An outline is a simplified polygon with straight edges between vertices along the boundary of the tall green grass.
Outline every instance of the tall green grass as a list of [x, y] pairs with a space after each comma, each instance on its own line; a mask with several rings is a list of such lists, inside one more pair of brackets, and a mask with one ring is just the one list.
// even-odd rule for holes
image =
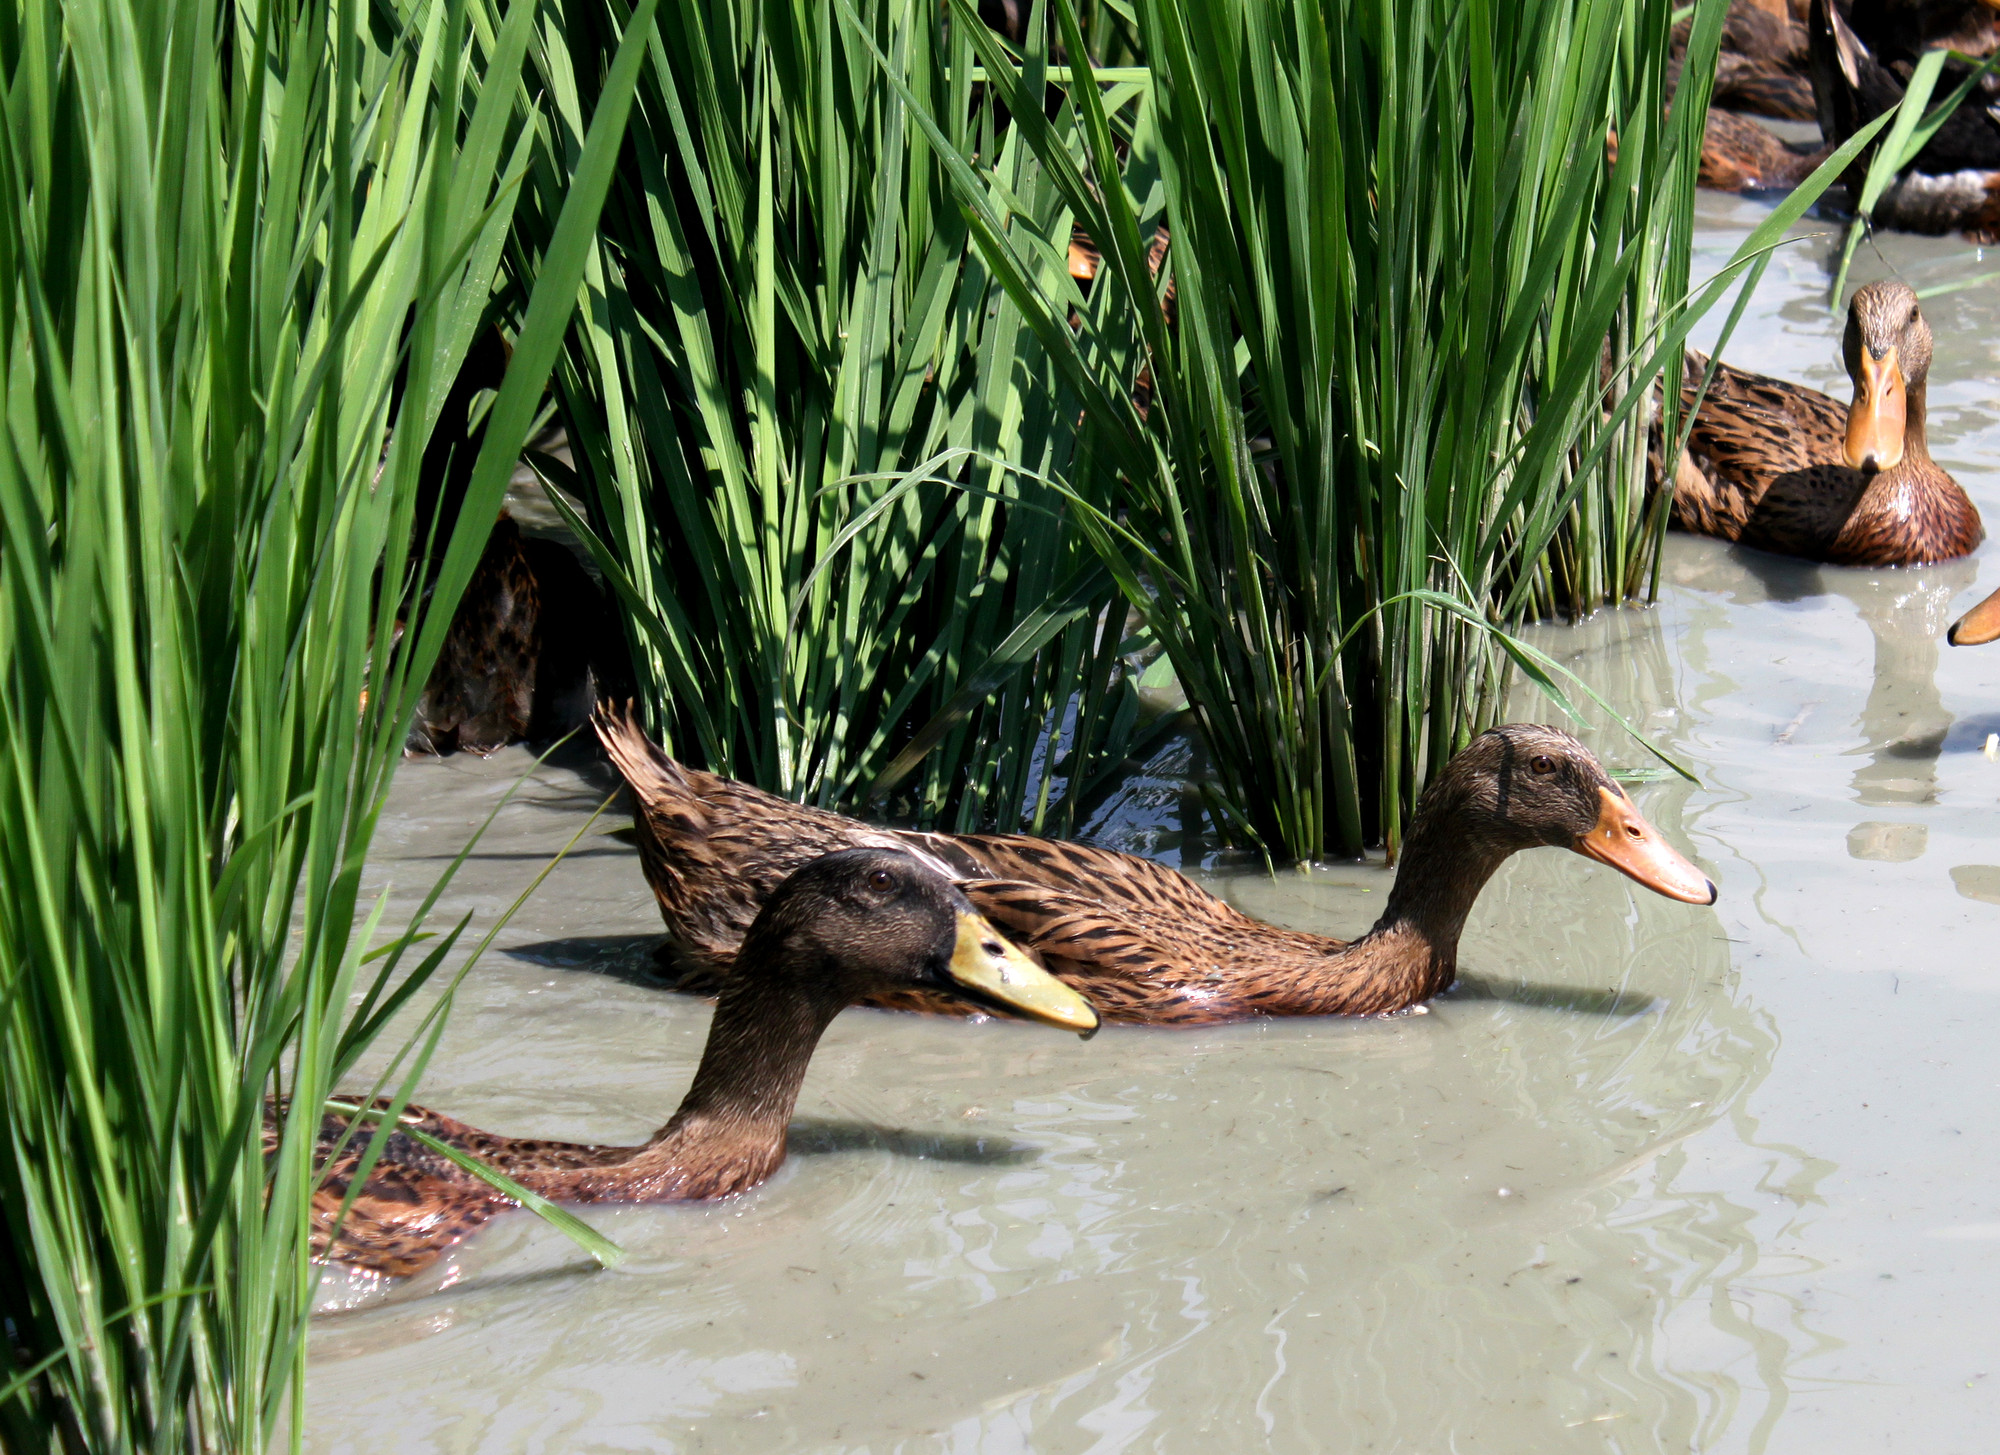
[[[1065, 520], [1068, 504], [1044, 479], [1073, 475], [1080, 399], [974, 250], [930, 144], [911, 121], [894, 85], [918, 95], [952, 147], [987, 159], [985, 187], [1035, 240], [1030, 270], [1045, 288], [1061, 281], [1071, 216], [1042, 166], [971, 76], [972, 45], [929, 0], [865, 0], [857, 6], [694, 0], [664, 10], [558, 385], [575, 468], [542, 461], [623, 598], [647, 724], [679, 754], [802, 800], [857, 809], [883, 804], [932, 824], [1061, 827], [1138, 731], [1136, 698], [1120, 668], [1125, 610], [1110, 576]], [[620, 7], [555, 0], [536, 62], [558, 115], [575, 129], [613, 39]], [[560, 169], [539, 176], [516, 231], [527, 269], [541, 244], [536, 222], [567, 186]]]
[[[968, 156], [954, 175], [987, 259], [1008, 282], [1090, 411], [1094, 465], [1121, 481], [1117, 511], [1082, 515], [1133, 605], [1165, 648], [1197, 715], [1239, 833], [1298, 858], [1394, 842], [1422, 780], [1498, 709], [1500, 662], [1476, 624], [1418, 593], [1448, 593], [1507, 622], [1550, 611], [1580, 612], [1645, 591], [1666, 511], [1645, 489], [1646, 410], [1606, 415], [1625, 396], [1642, 404], [1660, 370], [1643, 366], [1661, 313], [1685, 292], [1696, 151], [1721, 9], [1700, 10], [1679, 105], [1667, 112], [1668, 0], [1315, 0], [1139, 0], [1135, 19], [1152, 83], [1131, 88], [1063, 83], [1079, 124], [1042, 123], [1047, 41], [1037, 26], [1018, 64], [955, 3], [988, 75], [1107, 261], [1097, 287], [1123, 304], [1089, 309], [1025, 276], [1015, 220], [984, 203], [985, 169]], [[1176, 317], [1164, 317], [1143, 244], [1165, 222]], [[1060, 0], [1048, 12], [1066, 59], [1086, 54], [1074, 12]], [[1134, 359], [1149, 368], [1150, 409], [1137, 408]]]
[[[433, 595], [397, 630], [411, 572], [418, 459], [459, 361], [489, 313], [520, 176], [547, 132], [522, 100], [519, 72], [534, 11], [523, 2], [481, 40], [458, 0], [397, 12], [356, 0], [22, 0], [0, 18], [0, 835], [0, 1444], [8, 1450], [265, 1450], [303, 1375], [305, 1322], [317, 1276], [305, 1257], [319, 1105], [399, 1002], [389, 977], [411, 938], [366, 972], [363, 956], [383, 907], [357, 904], [364, 856], [422, 683], [520, 448], [567, 322], [640, 52], [635, 43], [615, 70], [540, 280], [516, 282], [517, 347]], [[303, 1109], [264, 1144], [265, 1098], [275, 1093]]]
[[[1687, 299], [1693, 190], [1723, 3], [1698, 0], [1681, 91], [1668, 108], [1669, 0], [1135, 0], [1140, 75], [1049, 66], [1088, 55], [1071, 0], [1040, 5], [1018, 56], [953, 0], [951, 12], [1030, 147], [1106, 260], [1089, 299], [1038, 277], [1039, 237], [999, 202], [986, 158], [967, 147], [946, 152], [956, 194], [980, 248], [1088, 413], [1076, 514], [1177, 673], [1208, 743], [1230, 830], [1297, 859], [1396, 841], [1425, 778], [1500, 710], [1505, 663], [1492, 628], [1551, 613], [1579, 614], [1651, 591], [1670, 500], [1649, 488], [1646, 456], [1659, 395], [1677, 402], [1682, 336], [1721, 285]], [[1151, 275], [1145, 247], [1161, 222], [1172, 236], [1161, 277]], [[1767, 226], [1731, 275], [1773, 241]], [[1832, 173], [1794, 199], [1802, 209]]]

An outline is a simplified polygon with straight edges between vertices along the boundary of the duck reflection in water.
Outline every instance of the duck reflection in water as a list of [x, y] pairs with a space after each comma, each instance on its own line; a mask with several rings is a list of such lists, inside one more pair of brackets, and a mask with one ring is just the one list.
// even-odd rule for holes
[[[1852, 773], [1850, 788], [1854, 801], [1864, 806], [1891, 808], [1933, 803], [1937, 795], [1937, 765], [1956, 717], [1945, 706], [1936, 682], [1940, 638], [1954, 599], [1976, 578], [1977, 563], [1962, 559], [1921, 567], [1866, 570], [1819, 566], [1747, 550], [1712, 560], [1684, 559], [1673, 571], [1677, 582], [1741, 599], [1744, 567], [1758, 582], [1757, 599], [1787, 602], [1824, 594], [1851, 601], [1874, 641], [1871, 688], [1854, 725], [1862, 741], [1846, 754], [1866, 758]], [[1903, 862], [1922, 856], [1928, 839], [1924, 824], [1870, 820], [1856, 825], [1848, 837], [1848, 851], [1854, 858]], [[1802, 704], [1799, 716], [1777, 735], [1777, 742], [1789, 744], [1816, 704]]]

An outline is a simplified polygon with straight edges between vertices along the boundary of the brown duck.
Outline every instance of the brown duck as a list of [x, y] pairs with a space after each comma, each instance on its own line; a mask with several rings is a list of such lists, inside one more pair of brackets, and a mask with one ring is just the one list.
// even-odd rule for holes
[[[1925, 397], [1933, 340], [1911, 288], [1889, 280], [1858, 289], [1851, 303], [1842, 350], [1855, 392], [1849, 408], [1811, 389], [1718, 364], [1676, 473], [1673, 519], [1680, 528], [1778, 553], [1836, 564], [1873, 566], [1914, 565], [1963, 556], [1985, 536], [1978, 511], [1957, 482], [1931, 459], [1925, 438]], [[1690, 402], [1708, 360], [1690, 352], [1684, 374], [1684, 400]]]
[[[1582, 743], [1554, 728], [1514, 724], [1484, 733], [1446, 765], [1418, 804], [1386, 911], [1371, 931], [1353, 943], [1274, 927], [1246, 916], [1169, 868], [1118, 851], [1015, 835], [950, 835], [877, 828], [679, 764], [660, 751], [628, 718], [599, 713], [597, 732], [638, 800], [635, 820], [644, 869], [660, 903], [681, 988], [708, 994], [732, 984], [739, 943], [771, 889], [798, 863], [830, 850], [859, 845], [906, 848], [950, 874], [981, 913], [1112, 1021], [1199, 1026], [1263, 1015], [1370, 1014], [1399, 1010], [1438, 994], [1453, 982], [1461, 927], [1483, 884], [1511, 853], [1539, 846], [1564, 847], [1606, 863], [1664, 895], [1694, 903], [1714, 903], [1715, 887], [1660, 837]], [[869, 1004], [962, 1014], [967, 1007], [922, 987], [872, 994]]]
[[491, 1135], [424, 1108], [408, 1107], [336, 1233], [335, 1222], [374, 1122], [366, 1117], [343, 1148], [350, 1116], [329, 1112], [319, 1129], [320, 1156], [332, 1159], [313, 1205], [314, 1256], [388, 1275], [411, 1275], [514, 1202], [410, 1135], [412, 1129], [466, 1152], [548, 1200], [567, 1203], [688, 1201], [725, 1197], [762, 1183], [785, 1158], [787, 1126], [817, 1041], [841, 1009], [865, 998], [918, 990], [969, 1007], [1013, 1014], [1090, 1035], [1099, 1021], [1086, 1001], [1031, 962], [984, 921], [951, 882], [909, 853], [882, 849], [854, 849], [813, 858], [775, 886], [743, 936], [735, 970], [722, 994], [692, 1086], [668, 1124], [641, 1146], [597, 1146]]

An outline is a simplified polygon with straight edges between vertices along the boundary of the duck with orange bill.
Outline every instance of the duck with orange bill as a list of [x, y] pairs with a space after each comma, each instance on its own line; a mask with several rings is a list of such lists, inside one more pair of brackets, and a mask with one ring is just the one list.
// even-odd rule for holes
[[[1842, 351], [1855, 394], [1849, 407], [1813, 390], [1717, 363], [1673, 481], [1675, 526], [1776, 553], [1835, 564], [1869, 566], [1916, 565], [1964, 556], [1984, 539], [1983, 522], [1966, 492], [1930, 457], [1924, 415], [1933, 339], [1914, 292], [1902, 282], [1882, 281], [1858, 289], [1850, 304]], [[1682, 380], [1684, 407], [1690, 407], [1708, 360], [1690, 352]]]
[[[1671, 846], [1581, 742], [1553, 727], [1513, 723], [1481, 733], [1438, 772], [1417, 805], [1385, 912], [1372, 929], [1352, 942], [1281, 928], [1252, 919], [1167, 866], [1110, 849], [1018, 835], [933, 833], [876, 827], [678, 763], [655, 746], [626, 714], [600, 713], [596, 730], [635, 797], [637, 841], [668, 932], [670, 966], [681, 990], [728, 994], [744, 933], [773, 887], [799, 863], [835, 849], [869, 845], [905, 849], [947, 873], [984, 916], [1060, 980], [1081, 992], [1107, 1021], [1186, 1026], [1279, 1015], [1361, 1015], [1397, 1012], [1442, 993], [1455, 980], [1460, 932], [1481, 889], [1509, 855], [1538, 847], [1572, 849], [1669, 898], [1706, 906], [1716, 899], [1715, 885]], [[965, 1001], [926, 987], [900, 986], [869, 996], [868, 1004], [965, 1015]]]

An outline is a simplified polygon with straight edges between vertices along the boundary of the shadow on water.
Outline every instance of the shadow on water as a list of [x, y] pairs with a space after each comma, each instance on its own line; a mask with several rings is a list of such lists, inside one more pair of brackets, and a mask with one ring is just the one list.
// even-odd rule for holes
[[1525, 1007], [1564, 1011], [1578, 1014], [1618, 1018], [1645, 1014], [1662, 1005], [1661, 997], [1623, 989], [1604, 989], [1528, 981], [1512, 981], [1495, 977], [1461, 974], [1444, 996], [1445, 1000], [1468, 1002], [1502, 1002]]
[[1036, 1161], [1042, 1152], [1036, 1145], [1001, 1137], [944, 1132], [922, 1132], [844, 1121], [803, 1118], [795, 1120], [788, 1131], [787, 1149], [794, 1156], [811, 1156], [869, 1151], [922, 1161], [935, 1161], [985, 1167], [1022, 1166]]
[[674, 977], [662, 959], [667, 943], [664, 934], [620, 934], [614, 935], [568, 937], [509, 947], [500, 952], [510, 958], [557, 969], [598, 974], [648, 989], [671, 989]]

